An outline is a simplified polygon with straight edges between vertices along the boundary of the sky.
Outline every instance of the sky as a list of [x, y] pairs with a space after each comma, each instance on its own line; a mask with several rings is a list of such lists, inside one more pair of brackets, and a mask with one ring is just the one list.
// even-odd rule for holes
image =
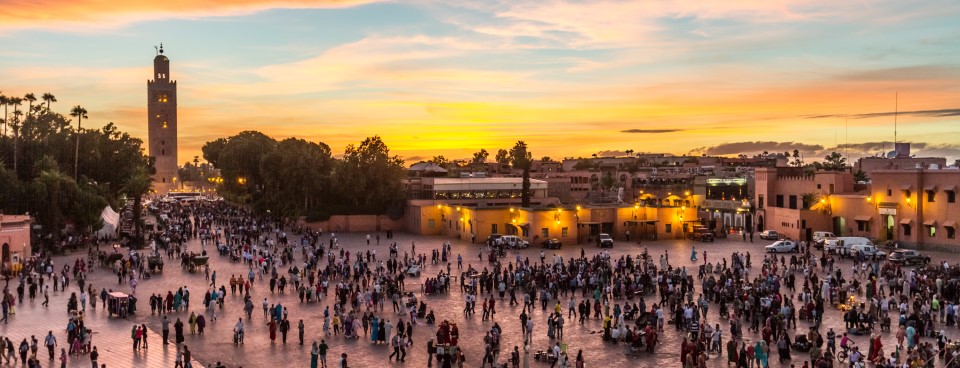
[[475, 1], [137, 0], [0, 0], [0, 94], [53, 93], [58, 99], [53, 109], [66, 114], [71, 106], [81, 105], [89, 111], [89, 126], [113, 122], [136, 137], [146, 138], [146, 84], [151, 75], [155, 47], [162, 42], [178, 87], [180, 162], [191, 161], [206, 141], [256, 129], [279, 139], [293, 136], [327, 143], [335, 154], [369, 136], [380, 135], [394, 153], [412, 162], [442, 154], [449, 159], [466, 158], [481, 148], [493, 153], [524, 139], [537, 159], [621, 154], [625, 151], [731, 155], [799, 150], [809, 157], [820, 157], [836, 149], [857, 157], [891, 150], [896, 112], [897, 141], [914, 142], [914, 154], [960, 157], [960, 2], [951, 0], [903, 1], [769, 0], [757, 1], [576, 1], [554, 0]]

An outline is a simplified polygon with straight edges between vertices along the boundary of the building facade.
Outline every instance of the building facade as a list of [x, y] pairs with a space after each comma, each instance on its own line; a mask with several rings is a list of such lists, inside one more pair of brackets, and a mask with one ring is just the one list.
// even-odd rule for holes
[[756, 218], [756, 231], [773, 230], [789, 238], [800, 240], [810, 240], [814, 231], [832, 231], [839, 236], [845, 236], [846, 222], [832, 215], [833, 211], [831, 195], [839, 194], [854, 193], [854, 185], [853, 174], [848, 171], [818, 171], [812, 174], [805, 172], [803, 168], [793, 167], [776, 167], [774, 168], [757, 168], [755, 172], [755, 195], [754, 199]]
[[24, 260], [28, 259], [32, 256], [31, 245], [31, 220], [30, 216], [22, 215], [0, 215], [0, 259], [4, 270], [11, 270], [18, 271], [17, 265], [21, 264]]
[[156, 172], [153, 178], [153, 190], [161, 194], [177, 188], [178, 175], [177, 142], [177, 86], [176, 81], [170, 79], [170, 63], [161, 45], [154, 60], [154, 70], [153, 79], [147, 81], [148, 115], [148, 155], [153, 158]]

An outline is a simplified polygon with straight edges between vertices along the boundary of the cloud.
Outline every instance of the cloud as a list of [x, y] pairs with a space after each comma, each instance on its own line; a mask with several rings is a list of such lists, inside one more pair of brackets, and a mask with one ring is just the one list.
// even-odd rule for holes
[[630, 133], [651, 134], [666, 133], [681, 132], [686, 130], [684, 129], [628, 129], [626, 130], [622, 130], [621, 133]]
[[[866, 153], [881, 152], [885, 153], [894, 149], [894, 143], [890, 141], [874, 141], [872, 142], [841, 144], [827, 149], [824, 151], [833, 151], [840, 152], [844, 150], [849, 150], [857, 152]], [[913, 142], [911, 145], [911, 149], [922, 149], [928, 146], [927, 144], [922, 142]]]
[[160, 1], [138, 0], [111, 1], [106, 0], [0, 0], [3, 10], [0, 14], [0, 28], [40, 28], [44, 27], [65, 28], [79, 24], [85, 27], [104, 28], [148, 20], [176, 18], [198, 18], [214, 16], [233, 16], [250, 14], [270, 9], [337, 8], [348, 7], [371, 2], [375, 0], [164, 0]]
[[709, 155], [716, 155], [721, 156], [725, 155], [748, 154], [754, 154], [764, 152], [775, 153], [790, 152], [797, 150], [804, 154], [816, 153], [822, 151], [824, 147], [818, 144], [808, 144], [795, 142], [757, 141], [725, 143], [718, 145], [698, 148], [692, 151]]
[[960, 116], [960, 108], [951, 108], [947, 109], [926, 110], [906, 111], [901, 111], [897, 112], [893, 111], [850, 114], [834, 114], [806, 115], [802, 117], [810, 119], [835, 118], [842, 118], [863, 119], [894, 116], [894, 115], [901, 116], [935, 117], [945, 117]]

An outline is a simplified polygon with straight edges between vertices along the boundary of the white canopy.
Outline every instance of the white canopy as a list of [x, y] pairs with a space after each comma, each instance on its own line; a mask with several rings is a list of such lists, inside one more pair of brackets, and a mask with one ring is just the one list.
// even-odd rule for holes
[[120, 215], [111, 208], [110, 206], [106, 206], [101, 213], [101, 218], [103, 226], [96, 234], [101, 237], [115, 235], [117, 229], [119, 225]]

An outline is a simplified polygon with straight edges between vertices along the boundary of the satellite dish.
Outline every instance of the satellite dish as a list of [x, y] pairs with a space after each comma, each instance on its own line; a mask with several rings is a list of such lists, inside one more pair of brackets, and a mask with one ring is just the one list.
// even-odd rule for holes
[[898, 153], [896, 150], [895, 150], [887, 153], [886, 157], [890, 159], [897, 157]]

